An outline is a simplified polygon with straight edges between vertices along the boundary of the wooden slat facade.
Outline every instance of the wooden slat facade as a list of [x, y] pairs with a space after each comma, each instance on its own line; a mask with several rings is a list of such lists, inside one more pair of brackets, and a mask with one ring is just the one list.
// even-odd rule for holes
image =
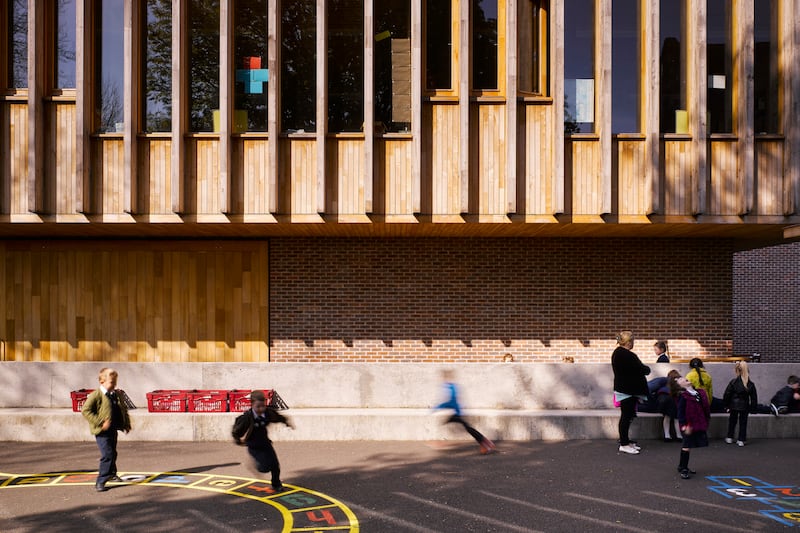
[[[764, 224], [765, 231], [800, 223], [800, 171], [797, 164], [800, 138], [796, 117], [800, 99], [800, 40], [794, 20], [800, 11], [800, 0], [787, 0], [778, 7], [780, 94], [780, 132], [763, 137], [753, 130], [753, 0], [731, 0], [735, 65], [731, 80], [735, 112], [732, 135], [709, 135], [706, 120], [706, 9], [704, 0], [685, 0], [688, 135], [658, 133], [658, 0], [642, 0], [642, 131], [618, 138], [611, 135], [611, 0], [595, 0], [595, 131], [589, 134], [563, 135], [563, 52], [565, 8], [561, 2], [543, 2], [549, 35], [534, 37], [522, 22], [530, 17], [530, 5], [500, 1], [497, 13], [498, 89], [478, 92], [471, 87], [471, 2], [452, 0], [452, 89], [431, 91], [425, 87], [425, 0], [409, 0], [411, 83], [411, 123], [408, 133], [340, 133], [327, 131], [328, 108], [326, 51], [328, 0], [314, 0], [317, 34], [316, 132], [306, 134], [281, 131], [280, 110], [269, 109], [268, 132], [241, 134], [233, 131], [234, 3], [223, 2], [220, 17], [221, 54], [229, 60], [220, 66], [220, 132], [189, 132], [187, 82], [187, 2], [173, 1], [171, 132], [146, 134], [141, 126], [141, 50], [143, 23], [138, 1], [125, 1], [125, 123], [122, 135], [96, 135], [92, 122], [94, 98], [90, 85], [51, 95], [46, 31], [51, 15], [44, 4], [30, 3], [28, 89], [0, 92], [1, 212], [6, 235], [26, 235], [31, 221], [42, 222], [58, 235], [60, 223], [85, 222], [90, 235], [105, 223], [136, 222], [145, 234], [149, 223], [195, 224], [270, 223], [259, 233], [290, 234], [294, 224], [321, 223], [345, 235], [347, 223], [432, 225], [454, 223], [492, 224], [512, 222], [521, 236], [526, 224], [592, 224], [591, 231], [601, 234], [616, 223]], [[520, 66], [534, 45], [547, 55], [551, 66], [539, 97], [520, 93], [518, 83], [531, 83], [531, 73]], [[370, 123], [375, 115], [374, 39], [366, 38], [364, 48], [364, 116]], [[268, 1], [268, 67], [279, 73], [281, 62], [279, 2]], [[78, 80], [90, 84], [94, 73], [94, 40], [88, 35], [77, 42]], [[76, 27], [89, 28], [93, 3], [79, 1]], [[363, 5], [364, 32], [372, 32], [376, 22], [372, 2]], [[267, 103], [281, 106], [280, 83], [269, 83]], [[175, 231], [208, 235], [208, 229]]]
[[140, 246], [105, 242], [86, 243], [66, 242], [0, 244], [0, 307], [5, 314], [0, 321], [0, 337], [5, 343], [5, 360], [32, 361], [210, 362], [255, 362], [268, 360], [268, 249], [266, 243], [228, 243], [209, 246], [173, 241], [168, 244]]

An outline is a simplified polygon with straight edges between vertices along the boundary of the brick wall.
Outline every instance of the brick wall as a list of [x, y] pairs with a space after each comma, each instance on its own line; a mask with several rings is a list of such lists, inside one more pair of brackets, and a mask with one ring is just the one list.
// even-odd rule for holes
[[800, 242], [771, 246], [753, 244], [753, 249], [735, 253], [733, 264], [733, 279], [734, 295], [733, 302], [734, 348], [736, 353], [761, 353], [763, 362], [798, 362], [800, 358]]
[[653, 361], [652, 343], [658, 338], [668, 339], [673, 356], [726, 356], [732, 353], [732, 242], [725, 240], [579, 239], [276, 239], [270, 241], [270, 357], [272, 361], [500, 361], [505, 353], [512, 353], [516, 361], [558, 361], [571, 356], [576, 362], [607, 361], [615, 345], [614, 336], [621, 329], [632, 329], [637, 336], [636, 352], [646, 361]]

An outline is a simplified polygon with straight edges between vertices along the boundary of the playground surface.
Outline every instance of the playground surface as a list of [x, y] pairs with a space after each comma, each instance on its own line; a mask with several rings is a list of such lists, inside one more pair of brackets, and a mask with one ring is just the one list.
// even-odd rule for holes
[[642, 452], [635, 456], [618, 453], [616, 442], [606, 440], [499, 442], [496, 454], [481, 455], [474, 443], [463, 441], [409, 442], [403, 441], [275, 442], [286, 490], [276, 494], [262, 475], [252, 471], [245, 448], [222, 442], [139, 442], [120, 436], [118, 467], [123, 483], [110, 484], [111, 490], [100, 494], [93, 489], [99, 454], [93, 441], [73, 443], [39, 443], [5, 442], [0, 449], [0, 532], [68, 532], [86, 530], [117, 532], [201, 531], [205, 533], [265, 531], [459, 532], [558, 531], [761, 531], [800, 530], [800, 456], [797, 439], [754, 439], [742, 448], [714, 439], [709, 448], [692, 451], [690, 466], [698, 472], [691, 480], [681, 480], [677, 472], [680, 444], [641, 440]]

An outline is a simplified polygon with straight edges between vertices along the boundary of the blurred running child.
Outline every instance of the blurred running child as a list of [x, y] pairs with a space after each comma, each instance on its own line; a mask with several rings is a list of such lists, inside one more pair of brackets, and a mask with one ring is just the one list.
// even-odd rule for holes
[[755, 412], [758, 404], [756, 386], [749, 378], [749, 372], [747, 363], [739, 360], [735, 365], [736, 377], [730, 381], [724, 393], [723, 400], [726, 410], [730, 411], [727, 436], [725, 442], [732, 445], [737, 422], [739, 426], [738, 437], [736, 444], [741, 447], [745, 445], [747, 438], [747, 427], [749, 412]]
[[274, 490], [280, 492], [283, 488], [280, 478], [280, 466], [277, 455], [269, 438], [267, 428], [270, 423], [282, 423], [293, 429], [294, 427], [290, 420], [271, 408], [267, 406], [264, 392], [260, 390], [255, 390], [250, 393], [251, 408], [236, 418], [232, 431], [232, 435], [237, 445], [246, 445], [249, 453], [254, 460], [256, 469], [262, 473], [271, 472], [271, 483]]
[[95, 436], [96, 442], [101, 454], [95, 488], [99, 492], [107, 492], [106, 482], [111, 481], [119, 481], [117, 474], [117, 449], [118, 431], [128, 432], [132, 427], [125, 403], [116, 392], [118, 374], [113, 368], [101, 368], [98, 378], [100, 387], [89, 394], [82, 408], [82, 414], [89, 423], [91, 433]]
[[458, 401], [458, 395], [457, 386], [453, 380], [453, 371], [448, 369], [442, 371], [441, 375], [447, 400], [434, 407], [435, 410], [450, 409], [454, 412], [452, 416], [448, 418], [445, 424], [454, 423], [462, 424], [465, 429], [478, 443], [482, 454], [486, 454], [494, 452], [496, 448], [493, 442], [484, 436], [478, 431], [467, 423], [461, 415], [461, 407]]
[[692, 475], [697, 473], [689, 468], [690, 452], [692, 448], [708, 447], [707, 431], [710, 418], [710, 405], [705, 390], [701, 389], [695, 389], [685, 377], [679, 377], [675, 382], [683, 389], [678, 399], [678, 418], [683, 438], [679, 464], [677, 468], [682, 479], [689, 479]]

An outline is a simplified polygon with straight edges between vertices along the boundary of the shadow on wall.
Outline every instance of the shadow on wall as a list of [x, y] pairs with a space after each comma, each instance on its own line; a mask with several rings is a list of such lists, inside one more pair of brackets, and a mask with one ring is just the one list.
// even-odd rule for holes
[[[632, 329], [640, 339], [686, 339], [692, 355], [731, 355], [731, 244], [725, 240], [515, 239], [425, 239], [421, 240], [277, 239], [271, 241], [270, 288], [270, 348], [273, 361], [305, 356], [357, 355], [364, 343], [379, 356], [414, 357], [422, 351], [440, 360], [449, 354], [487, 359], [485, 351], [511, 349], [516, 355], [546, 356], [585, 355], [606, 357], [614, 347], [613, 336], [622, 329]], [[649, 355], [651, 347], [639, 347], [640, 354]]]

